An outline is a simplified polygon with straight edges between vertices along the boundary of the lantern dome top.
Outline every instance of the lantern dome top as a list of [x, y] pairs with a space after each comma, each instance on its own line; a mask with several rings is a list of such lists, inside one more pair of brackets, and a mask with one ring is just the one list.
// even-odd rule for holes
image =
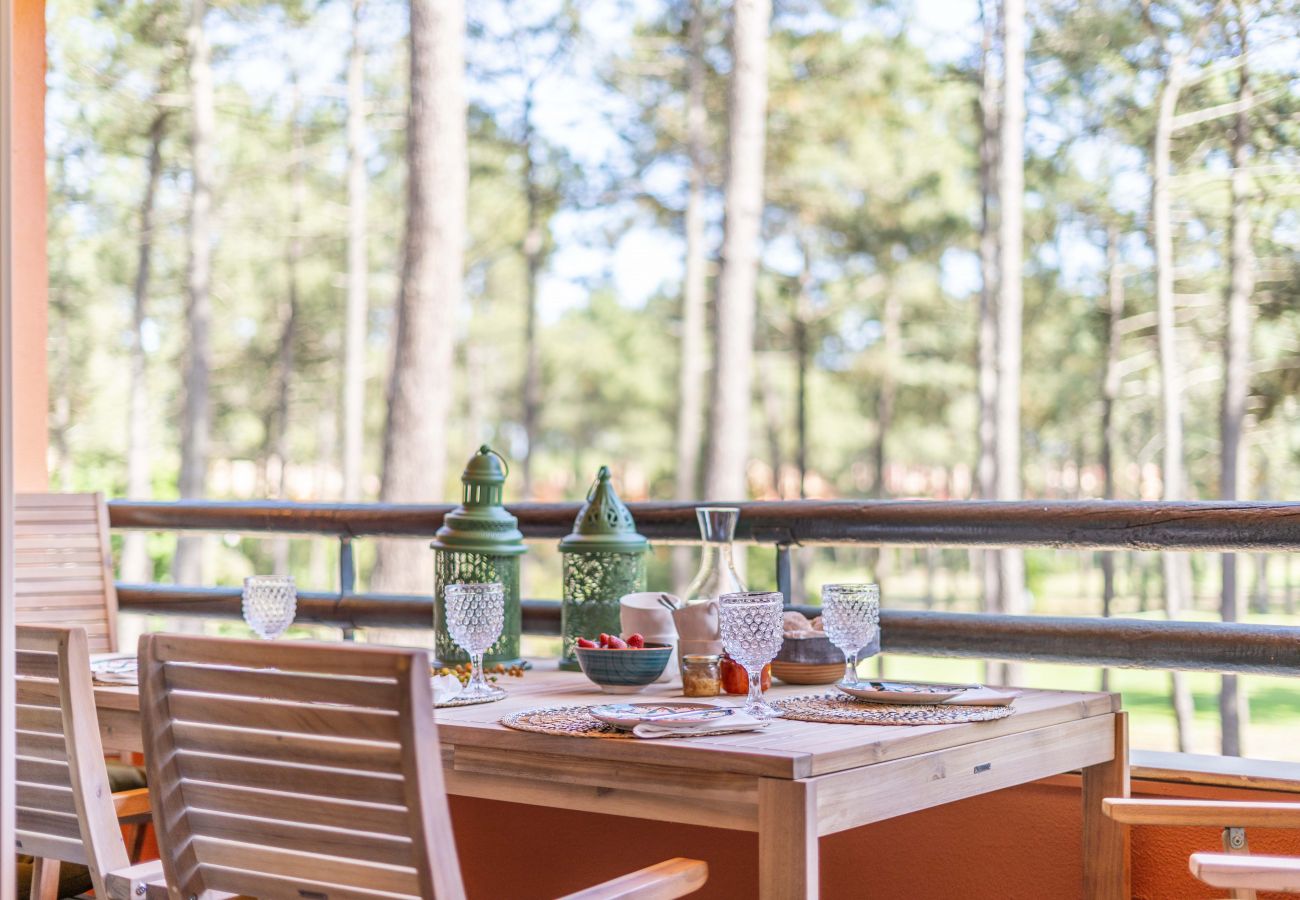
[[447, 514], [431, 545], [438, 550], [503, 555], [519, 555], [526, 551], [516, 517], [510, 514], [502, 505], [503, 485], [508, 474], [508, 465], [500, 454], [485, 444], [468, 462], [461, 478], [463, 484], [461, 505]]
[[611, 474], [608, 466], [601, 466], [575, 521], [573, 531], [560, 541], [560, 552], [643, 552], [648, 546], [648, 540], [636, 531], [636, 526], [630, 511], [618, 496], [611, 482]]

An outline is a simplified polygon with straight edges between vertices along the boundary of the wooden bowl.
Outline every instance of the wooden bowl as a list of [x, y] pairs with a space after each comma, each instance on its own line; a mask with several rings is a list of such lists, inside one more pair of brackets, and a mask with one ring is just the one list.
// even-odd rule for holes
[[771, 662], [772, 674], [783, 682], [796, 685], [831, 684], [843, 677], [845, 669], [843, 661], [832, 663], [805, 663], [782, 661], [778, 659]]

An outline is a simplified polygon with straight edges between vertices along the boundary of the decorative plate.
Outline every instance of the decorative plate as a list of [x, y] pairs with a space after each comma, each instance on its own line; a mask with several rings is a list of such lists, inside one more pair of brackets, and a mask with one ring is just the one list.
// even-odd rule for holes
[[738, 708], [722, 707], [705, 703], [682, 702], [678, 703], [628, 703], [608, 704], [590, 707], [587, 712], [595, 719], [618, 728], [630, 730], [641, 724], [679, 724], [685, 726], [695, 726], [720, 721], [736, 714]]
[[936, 704], [956, 697], [969, 690], [977, 689], [979, 685], [949, 685], [880, 681], [860, 681], [853, 685], [837, 684], [839, 690], [861, 701], [891, 704]]

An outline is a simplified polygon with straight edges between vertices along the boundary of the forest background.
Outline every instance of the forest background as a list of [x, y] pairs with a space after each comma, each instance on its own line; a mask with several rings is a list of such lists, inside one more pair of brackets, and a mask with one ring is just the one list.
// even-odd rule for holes
[[[984, 0], [530, 0], [125, 0], [49, 0], [48, 156], [52, 487], [141, 499], [206, 498], [425, 502], [455, 499], [460, 464], [485, 441], [513, 461], [508, 499], [578, 500], [600, 464], [611, 465], [624, 498], [1296, 498], [1300, 439], [1300, 7], [1291, 0]], [[823, 580], [874, 578], [891, 606], [1295, 622], [1297, 583], [1292, 557], [826, 549], [797, 551], [798, 599], [813, 601]], [[1135, 712], [1135, 745], [1300, 759], [1285, 733], [1300, 714], [1300, 696], [1284, 681], [1028, 666], [1009, 673], [1030, 684], [1096, 686], [1101, 676]], [[333, 588], [336, 550], [329, 542], [133, 535], [117, 545], [124, 580], [230, 584], [255, 571], [289, 571], [306, 587]], [[420, 542], [362, 543], [360, 586], [424, 592], [432, 582], [430, 552]], [[889, 673], [978, 679], [974, 664], [891, 658]], [[559, 596], [557, 554], [536, 546], [527, 579], [531, 596]], [[653, 585], [682, 587], [692, 559], [658, 550]], [[770, 549], [749, 551], [752, 587], [771, 582]]]

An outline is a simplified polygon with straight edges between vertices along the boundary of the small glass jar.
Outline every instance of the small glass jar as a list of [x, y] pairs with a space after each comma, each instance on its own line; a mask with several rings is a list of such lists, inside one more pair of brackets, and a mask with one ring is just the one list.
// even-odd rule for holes
[[710, 697], [719, 695], [721, 691], [720, 662], [721, 657], [717, 655], [684, 655], [682, 659], [682, 675], [683, 695], [687, 697]]

